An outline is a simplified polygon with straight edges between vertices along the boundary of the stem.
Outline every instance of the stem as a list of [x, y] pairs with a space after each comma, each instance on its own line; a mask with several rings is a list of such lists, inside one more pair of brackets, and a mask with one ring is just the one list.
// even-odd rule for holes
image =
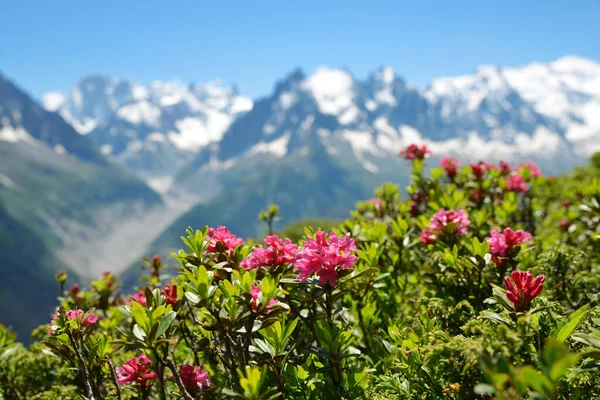
[[108, 360], [108, 362], [109, 368], [111, 372], [111, 376], [113, 384], [115, 385], [117, 397], [118, 400], [122, 400], [121, 399], [120, 387], [118, 383], [117, 378], [116, 372], [114, 366], [110, 360]]
[[81, 371], [83, 375], [83, 381], [84, 385], [87, 395], [87, 400], [94, 400], [93, 390], [90, 381], [90, 376], [84, 359], [78, 347], [74, 337], [70, 329], [67, 329], [66, 332], [73, 347], [77, 355], [79, 363], [80, 363]]
[[164, 381], [164, 366], [161, 358], [159, 355], [157, 350], [155, 348], [154, 353], [154, 354], [157, 360], [157, 372], [159, 385], [159, 392], [161, 400], [166, 400], [166, 395]]

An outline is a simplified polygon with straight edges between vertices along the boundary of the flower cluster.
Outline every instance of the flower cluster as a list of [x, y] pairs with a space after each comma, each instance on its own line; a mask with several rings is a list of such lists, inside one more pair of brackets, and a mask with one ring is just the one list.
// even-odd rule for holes
[[202, 365], [198, 366], [186, 365], [181, 365], [179, 371], [179, 375], [182, 382], [187, 392], [194, 396], [195, 396], [199, 389], [211, 386], [211, 381], [209, 380], [210, 374], [207, 370], [204, 369]]
[[501, 174], [501, 175], [505, 176], [510, 174], [511, 172], [511, 167], [509, 163], [504, 161], [500, 161], [499, 164], [499, 170]]
[[491, 236], [485, 239], [490, 245], [490, 252], [492, 255], [492, 260], [497, 264], [501, 264], [504, 262], [502, 258], [514, 256], [511, 251], [518, 245], [531, 241], [532, 235], [522, 230], [518, 230], [514, 231], [510, 228], [506, 228], [502, 233], [495, 229], [490, 232]]
[[138, 383], [142, 389], [146, 388], [149, 380], [150, 381], [157, 378], [157, 374], [151, 370], [152, 362], [145, 354], [138, 357], [134, 357], [126, 362], [117, 373], [117, 381], [120, 386], [129, 383]]
[[240, 266], [248, 270], [255, 269], [262, 267], [277, 267], [282, 266], [287, 263], [292, 263], [295, 261], [297, 249], [297, 245], [293, 244], [290, 239], [286, 238], [283, 240], [276, 235], [265, 236], [264, 242], [269, 246], [267, 247], [256, 247], [251, 255], [240, 263]]
[[483, 180], [488, 171], [496, 169], [495, 168], [494, 164], [487, 163], [483, 161], [480, 161], [476, 163], [470, 163], [469, 165], [471, 169], [471, 171], [476, 180], [479, 180], [477, 181]]
[[216, 230], [213, 228], [209, 228], [207, 234], [207, 238], [210, 239], [208, 247], [207, 252], [213, 253], [218, 251], [217, 246], [218, 243], [221, 243], [227, 253], [230, 253], [234, 251], [236, 247], [245, 241], [241, 238], [237, 238], [237, 236], [229, 231], [225, 226], [219, 226]]
[[432, 244], [439, 240], [448, 243], [453, 243], [457, 237], [464, 236], [467, 232], [467, 227], [471, 224], [466, 213], [463, 209], [455, 210], [446, 210], [442, 207], [431, 219], [428, 228], [421, 233], [421, 242], [426, 245]]
[[164, 288], [161, 292], [162, 295], [165, 296], [167, 304], [174, 306], [178, 304], [179, 301], [177, 291], [177, 286], [176, 284], [170, 285], [172, 284], [166, 284]]
[[299, 271], [298, 279], [304, 281], [315, 272], [319, 278], [321, 285], [328, 283], [331, 287], [335, 287], [339, 269], [354, 269], [357, 258], [353, 253], [357, 250], [355, 246], [355, 240], [347, 236], [338, 237], [333, 231], [328, 235], [322, 231], [317, 231], [314, 238], [310, 238], [304, 242], [303, 247], [297, 254], [297, 259], [294, 264], [294, 268]]
[[507, 188], [510, 192], [511, 191], [519, 193], [526, 193], [528, 190], [528, 185], [524, 178], [520, 175], [516, 174], [515, 175], [511, 175], [509, 179], [508, 178]]
[[450, 157], [445, 157], [441, 159], [441, 166], [444, 170], [447, 176], [452, 179], [457, 175], [458, 171], [458, 167], [460, 166], [460, 162], [458, 159]]
[[[93, 325], [97, 324], [98, 320], [97, 315], [93, 312], [89, 315], [83, 320], [84, 313], [82, 309], [72, 310], [66, 311], [65, 316], [67, 320], [75, 321], [84, 326]], [[50, 329], [48, 332], [49, 335], [52, 335], [56, 329], [56, 323], [60, 316], [60, 312], [57, 312], [52, 315], [52, 320], [49, 325], [50, 325]]]
[[507, 288], [506, 295], [508, 299], [513, 303], [516, 312], [524, 312], [530, 310], [532, 300], [540, 294], [543, 288], [543, 283], [545, 280], [545, 275], [540, 275], [533, 279], [531, 272], [514, 271], [511, 273], [512, 283], [509, 277], [505, 277], [504, 281]]
[[420, 145], [412, 144], [400, 151], [400, 155], [407, 160], [422, 160], [432, 155], [432, 152], [428, 149], [426, 145], [418, 146]]

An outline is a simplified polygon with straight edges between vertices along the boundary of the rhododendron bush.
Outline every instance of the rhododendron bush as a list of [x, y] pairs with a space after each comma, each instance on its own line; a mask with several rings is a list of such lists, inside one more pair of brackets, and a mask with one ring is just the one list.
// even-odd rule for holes
[[269, 235], [259, 240], [240, 238], [223, 226], [188, 230], [182, 238], [182, 249], [169, 260], [158, 256], [146, 260], [139, 288], [124, 288], [116, 276], [108, 272], [88, 285], [70, 283], [64, 274], [58, 277], [63, 295], [48, 323], [32, 333], [33, 344], [26, 348], [18, 342], [8, 328], [0, 328], [0, 399], [13, 399], [446, 399], [497, 398], [600, 399], [600, 199], [599, 164], [575, 170], [572, 177], [546, 178], [534, 163], [512, 166], [507, 163], [465, 162], [447, 157], [437, 163], [426, 146], [411, 145], [400, 153], [412, 170], [411, 184], [403, 191], [391, 183], [378, 187], [370, 200], [359, 202], [349, 218], [331, 231], [307, 227], [302, 240], [296, 242], [272, 232], [278, 208], [273, 205], [259, 217], [268, 224]]

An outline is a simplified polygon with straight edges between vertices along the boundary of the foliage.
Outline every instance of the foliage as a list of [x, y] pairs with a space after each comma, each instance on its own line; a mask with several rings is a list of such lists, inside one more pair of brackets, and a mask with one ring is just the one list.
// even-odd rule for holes
[[[600, 398], [600, 313], [599, 260], [600, 185], [596, 165], [575, 170], [573, 177], [543, 178], [534, 165], [494, 166], [483, 162], [460, 167], [457, 160], [445, 160], [426, 175], [423, 161], [430, 154], [425, 147], [412, 147], [402, 153], [413, 166], [412, 181], [403, 200], [399, 188], [389, 183], [377, 188], [373, 199], [359, 203], [348, 219], [331, 229], [317, 221], [304, 231], [304, 241], [292, 237], [298, 226], [281, 233], [293, 241], [269, 235], [259, 244], [245, 243], [224, 227], [185, 231], [182, 249], [172, 255], [178, 264], [173, 273], [159, 256], [146, 260], [142, 284], [133, 295], [124, 295], [117, 277], [107, 272], [85, 289], [76, 285], [65, 289], [50, 324], [33, 331], [35, 342], [26, 350], [5, 327], [0, 327], [0, 398], [37, 399], [71, 398], [100, 399], [229, 399], [446, 399], [495, 398], [583, 399]], [[261, 216], [270, 227], [280, 210], [273, 206]]]

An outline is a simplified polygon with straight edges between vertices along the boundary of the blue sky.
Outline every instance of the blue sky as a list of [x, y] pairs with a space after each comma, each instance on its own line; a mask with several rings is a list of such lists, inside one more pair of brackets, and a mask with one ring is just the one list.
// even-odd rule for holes
[[227, 82], [236, 83], [243, 93], [255, 97], [268, 94], [276, 81], [298, 65], [309, 73], [321, 65], [349, 68], [357, 77], [363, 77], [381, 65], [389, 65], [409, 81], [421, 85], [438, 76], [471, 73], [480, 64], [519, 66], [535, 60], [551, 61], [567, 54], [579, 55], [600, 61], [600, 1], [378, 1], [374, 0], [362, 1], [196, 1], [22, 1], [3, 3], [0, 27], [0, 71], [40, 98], [45, 91], [68, 90], [86, 73], [99, 73], [128, 78], [144, 83], [157, 79], [177, 79], [187, 82], [221, 78]]

